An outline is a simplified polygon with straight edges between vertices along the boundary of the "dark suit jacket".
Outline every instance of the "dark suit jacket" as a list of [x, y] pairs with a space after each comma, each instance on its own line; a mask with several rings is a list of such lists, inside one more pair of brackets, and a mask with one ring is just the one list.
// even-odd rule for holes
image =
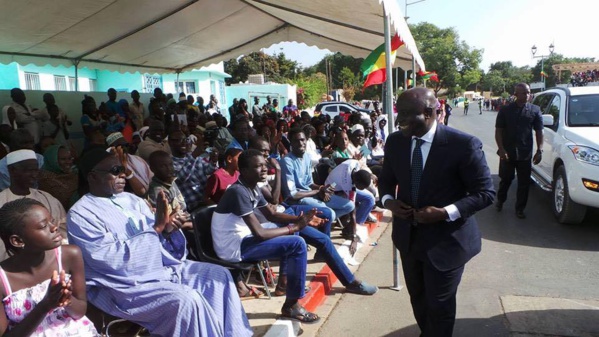
[[[438, 125], [424, 169], [420, 185], [418, 202], [420, 207], [430, 206], [444, 207], [454, 203], [462, 217], [452, 222], [445, 221], [429, 224], [419, 224], [416, 230], [418, 239], [411, 233], [413, 229], [411, 220], [404, 220], [394, 217], [392, 238], [396, 247], [404, 254], [416, 251], [423, 252], [435, 268], [441, 271], [451, 270], [463, 265], [481, 251], [481, 235], [476, 221], [473, 217], [474, 213], [492, 204], [495, 196], [495, 192], [480, 140], [475, 137], [443, 125]], [[406, 137], [399, 132], [395, 132], [387, 139], [382, 173], [379, 180], [379, 189], [381, 197], [388, 194], [412, 206], [411, 193], [411, 138]]]

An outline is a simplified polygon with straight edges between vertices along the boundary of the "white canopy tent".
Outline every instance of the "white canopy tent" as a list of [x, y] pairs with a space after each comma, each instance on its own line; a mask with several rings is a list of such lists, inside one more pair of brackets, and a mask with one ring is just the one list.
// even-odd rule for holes
[[283, 41], [293, 41], [357, 57], [364, 57], [384, 41], [383, 4], [389, 14], [392, 34], [396, 31], [405, 43], [398, 51], [395, 65], [405, 69], [412, 69], [412, 56], [417, 67], [426, 70], [397, 0], [151, 0], [64, 0], [58, 1], [36, 0], [0, 0], [3, 10], [0, 16], [0, 63], [76, 66], [125, 72], [174, 73], [201, 67], [253, 52]]

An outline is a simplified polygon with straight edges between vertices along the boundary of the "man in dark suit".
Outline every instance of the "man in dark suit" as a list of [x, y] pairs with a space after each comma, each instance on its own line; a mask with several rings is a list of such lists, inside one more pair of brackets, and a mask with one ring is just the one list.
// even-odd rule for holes
[[394, 214], [392, 239], [395, 245], [400, 251], [404, 275], [415, 317], [424, 337], [452, 336], [456, 310], [456, 293], [466, 262], [481, 251], [481, 237], [476, 220], [472, 217], [474, 213], [492, 204], [495, 192], [480, 140], [475, 137], [436, 123], [436, 98], [431, 90], [419, 87], [408, 90], [399, 97], [396, 104], [398, 113], [397, 121], [401, 130], [390, 135], [385, 146], [385, 158], [379, 182], [382, 205]]

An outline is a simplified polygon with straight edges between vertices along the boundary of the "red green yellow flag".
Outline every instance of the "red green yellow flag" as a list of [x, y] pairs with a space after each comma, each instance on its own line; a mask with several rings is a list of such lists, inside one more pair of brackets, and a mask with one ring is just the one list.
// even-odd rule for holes
[[546, 72], [542, 71], [540, 73], [541, 76], [547, 78], [548, 76], [548, 74]]
[[420, 78], [424, 80], [429, 80], [437, 82], [439, 81], [438, 76], [436, 73], [437, 72], [431, 71], [433, 72], [426, 71], [424, 72], [420, 71], [419, 70], [418, 75], [422, 77]]
[[[360, 69], [366, 79], [364, 83], [363, 88], [373, 85], [380, 84], [386, 81], [385, 45], [383, 43], [374, 50], [362, 63]], [[398, 48], [404, 44], [397, 34], [391, 39], [391, 59], [393, 63], [396, 57], [396, 52]]]

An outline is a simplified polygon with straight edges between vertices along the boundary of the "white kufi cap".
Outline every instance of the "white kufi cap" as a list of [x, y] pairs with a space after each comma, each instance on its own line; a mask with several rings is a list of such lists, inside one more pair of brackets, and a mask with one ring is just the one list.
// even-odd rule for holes
[[11, 152], [8, 153], [6, 157], [7, 163], [7, 165], [11, 165], [22, 161], [29, 160], [34, 159], [32, 160], [37, 160], [36, 153], [32, 150], [28, 150], [24, 149], [22, 150], [18, 150]]

